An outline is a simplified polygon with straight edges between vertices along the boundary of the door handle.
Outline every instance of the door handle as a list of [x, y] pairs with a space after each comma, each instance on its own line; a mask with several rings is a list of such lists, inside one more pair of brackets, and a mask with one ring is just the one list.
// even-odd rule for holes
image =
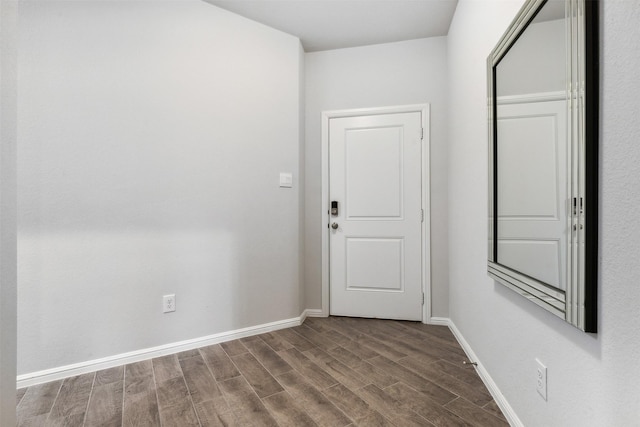
[[331, 224], [331, 228], [335, 230], [337, 230], [339, 226], [338, 223], [335, 222]]

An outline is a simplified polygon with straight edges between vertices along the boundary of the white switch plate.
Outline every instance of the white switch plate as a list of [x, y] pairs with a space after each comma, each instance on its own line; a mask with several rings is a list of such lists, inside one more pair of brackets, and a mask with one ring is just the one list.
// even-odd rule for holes
[[293, 183], [293, 178], [292, 173], [280, 173], [280, 187], [285, 188], [291, 188]]
[[537, 359], [535, 359], [536, 365], [536, 389], [539, 394], [543, 397], [546, 402], [547, 398], [547, 368]]

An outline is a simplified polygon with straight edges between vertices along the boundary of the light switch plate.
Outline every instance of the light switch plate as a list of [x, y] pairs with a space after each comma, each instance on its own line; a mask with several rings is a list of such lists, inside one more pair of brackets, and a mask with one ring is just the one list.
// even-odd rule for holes
[[293, 178], [292, 173], [280, 173], [280, 187], [285, 188], [291, 188], [293, 183]]

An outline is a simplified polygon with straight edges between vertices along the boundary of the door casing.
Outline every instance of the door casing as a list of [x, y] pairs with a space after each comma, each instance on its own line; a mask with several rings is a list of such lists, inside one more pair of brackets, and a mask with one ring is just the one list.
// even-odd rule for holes
[[424, 131], [422, 157], [422, 208], [426, 215], [421, 227], [422, 239], [422, 289], [425, 299], [422, 310], [422, 323], [431, 323], [431, 275], [430, 234], [430, 122], [430, 104], [416, 104], [411, 105], [356, 109], [324, 111], [321, 118], [322, 128], [321, 150], [322, 184], [322, 220], [321, 224], [322, 248], [322, 265], [321, 269], [322, 297], [322, 304], [321, 311], [323, 316], [329, 316], [329, 271], [330, 267], [329, 256], [329, 232], [328, 225], [330, 221], [329, 214], [329, 127], [331, 118], [414, 112], [420, 112]]

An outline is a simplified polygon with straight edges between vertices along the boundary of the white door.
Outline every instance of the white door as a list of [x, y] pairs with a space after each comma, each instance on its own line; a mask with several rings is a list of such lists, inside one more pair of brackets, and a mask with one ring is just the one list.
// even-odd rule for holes
[[363, 317], [413, 320], [422, 320], [422, 187], [422, 121], [420, 112], [336, 118], [331, 118], [329, 124], [329, 187], [330, 207], [337, 202], [337, 214], [330, 213], [330, 314]]
[[567, 186], [568, 146], [566, 139], [566, 101], [516, 102], [512, 100], [510, 104], [498, 105], [498, 133], [500, 140], [497, 156], [499, 174], [498, 179], [498, 263], [515, 269], [552, 286], [566, 290], [567, 273], [565, 269], [567, 253], [568, 219], [568, 190]]

